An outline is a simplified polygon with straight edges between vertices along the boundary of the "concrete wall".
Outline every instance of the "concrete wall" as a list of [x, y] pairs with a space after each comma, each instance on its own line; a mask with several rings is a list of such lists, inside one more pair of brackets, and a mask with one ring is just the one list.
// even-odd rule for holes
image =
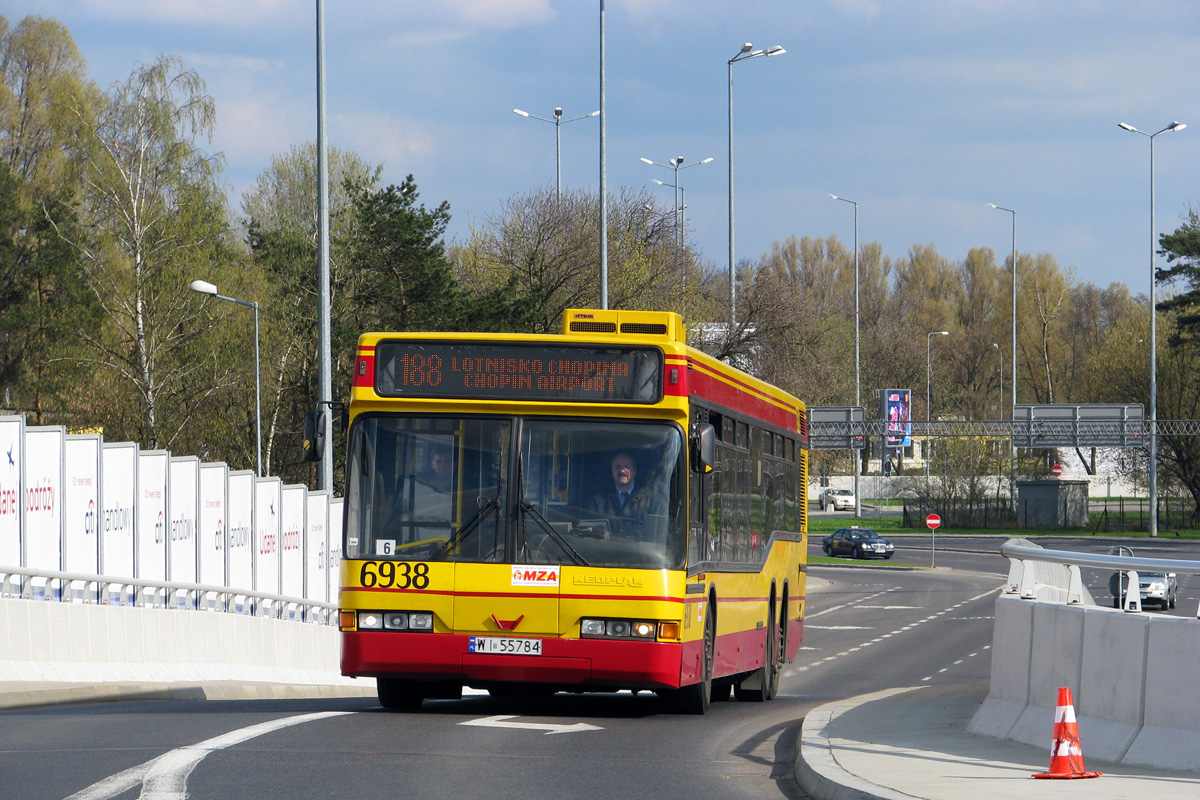
[[0, 682], [72, 682], [76, 683], [131, 682], [143, 683], [227, 681], [356, 686], [374, 692], [374, 681], [352, 680], [339, 675], [340, 644], [336, 627], [226, 613], [112, 606], [0, 598]]
[[1071, 688], [1085, 757], [1174, 769], [1200, 770], [1200, 690], [1191, 673], [1200, 660], [1200, 622], [1192, 618], [1152, 616], [1091, 605], [1028, 601], [1007, 593], [996, 600], [992, 669], [989, 695], [969, 724], [972, 732], [1048, 747], [1052, 739], [1054, 714], [1059, 686]]

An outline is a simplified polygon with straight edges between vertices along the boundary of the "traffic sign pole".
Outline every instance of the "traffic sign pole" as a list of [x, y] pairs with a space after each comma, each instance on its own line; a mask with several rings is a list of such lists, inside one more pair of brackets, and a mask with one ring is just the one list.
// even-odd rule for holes
[[931, 568], [936, 567], [936, 529], [941, 523], [940, 517], [936, 514], [929, 514], [926, 519], [926, 524], [931, 531]]

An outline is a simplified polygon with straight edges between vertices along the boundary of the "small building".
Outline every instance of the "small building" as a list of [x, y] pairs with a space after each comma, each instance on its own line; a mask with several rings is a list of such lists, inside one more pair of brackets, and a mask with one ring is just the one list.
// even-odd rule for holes
[[1021, 527], [1085, 527], [1089, 524], [1088, 507], [1088, 482], [1080, 480], [1048, 480], [1017, 481], [1018, 522]]

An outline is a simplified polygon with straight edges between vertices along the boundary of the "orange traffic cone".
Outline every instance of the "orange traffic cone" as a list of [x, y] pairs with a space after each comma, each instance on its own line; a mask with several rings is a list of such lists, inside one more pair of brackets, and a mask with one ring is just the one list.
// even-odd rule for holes
[[1101, 772], [1087, 772], [1085, 769], [1078, 727], [1076, 720], [1070, 688], [1060, 687], [1058, 696], [1049, 768], [1048, 772], [1035, 774], [1034, 778], [1051, 778], [1060, 779], [1091, 778], [1101, 776]]

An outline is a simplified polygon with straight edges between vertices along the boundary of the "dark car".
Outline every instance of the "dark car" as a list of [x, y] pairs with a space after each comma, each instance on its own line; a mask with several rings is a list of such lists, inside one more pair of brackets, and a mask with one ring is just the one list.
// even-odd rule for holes
[[842, 528], [822, 540], [822, 548], [827, 556], [846, 555], [861, 559], [877, 557], [891, 560], [895, 549], [892, 543], [882, 538], [872, 529], [854, 528]]

